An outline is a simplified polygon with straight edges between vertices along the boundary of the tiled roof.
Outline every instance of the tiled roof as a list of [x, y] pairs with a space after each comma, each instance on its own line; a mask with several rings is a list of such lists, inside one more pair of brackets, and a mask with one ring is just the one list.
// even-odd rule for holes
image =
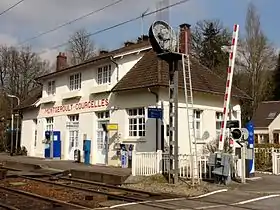
[[280, 111], [280, 101], [263, 101], [265, 102], [261, 102], [258, 107], [253, 116], [252, 120], [254, 124], [255, 127], [263, 128], [267, 128], [274, 119], [279, 115]]
[[94, 63], [97, 65], [99, 65], [95, 63], [100, 62], [104, 62], [104, 60], [108, 59], [108, 63], [110, 61], [110, 57], [120, 54], [132, 51], [150, 46], [148, 40], [143, 40], [145, 41], [140, 41], [136, 43], [125, 46], [115, 50], [109, 52], [104, 54], [101, 54], [90, 59], [80, 64], [79, 64], [72, 66], [67, 67], [58, 71], [46, 74], [37, 78], [37, 80], [40, 80], [45, 78], [55, 76], [64, 73], [73, 71], [91, 64]]
[[26, 99], [22, 101], [20, 105], [14, 108], [16, 109], [13, 110], [20, 110], [32, 107], [33, 104], [42, 97], [42, 87], [40, 86], [41, 87], [37, 87], [32, 90], [29, 94], [29, 95]]
[[[160, 59], [153, 50], [148, 51], [136, 64], [116, 85], [113, 89], [113, 91], [131, 90], [132, 89], [149, 87], [156, 86], [169, 86], [169, 70], [167, 62]], [[191, 70], [192, 82], [193, 90], [197, 91], [210, 93], [217, 94], [224, 94], [225, 90], [225, 80], [223, 79], [207, 68], [199, 63], [197, 59], [191, 57]], [[249, 99], [250, 97], [240, 89], [233, 87], [232, 90], [232, 97], [245, 98]], [[179, 87], [182, 88], [184, 83], [183, 82], [183, 77], [182, 64], [180, 61], [179, 66]]]

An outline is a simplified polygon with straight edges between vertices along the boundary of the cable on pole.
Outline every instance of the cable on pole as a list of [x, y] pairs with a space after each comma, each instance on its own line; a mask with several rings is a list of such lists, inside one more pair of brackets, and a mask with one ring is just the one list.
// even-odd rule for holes
[[[108, 27], [97, 31], [89, 34], [83, 37], [85, 38], [97, 35], [98, 34], [105, 32], [118, 27], [122, 26], [131, 22], [133, 22], [147, 16], [149, 16], [158, 12], [161, 11], [174, 7], [187, 2], [188, 0], [182, 0], [178, 2], [167, 6], [153, 11], [145, 14], [141, 14], [141, 15], [130, 19], [119, 23]], [[48, 50], [52, 50], [57, 49], [64, 46], [68, 44], [69, 43], [68, 41], [61, 44], [54, 46], [50, 48], [48, 48]], [[37, 54], [42, 54], [46, 52], [46, 50], [44, 50], [40, 52]]]
[[19, 43], [18, 46], [20, 46], [26, 43], [27, 42], [31, 41], [45, 35], [55, 31], [59, 29], [69, 25], [73, 23], [83, 19], [97, 13], [102, 11], [106, 9], [122, 2], [124, 0], [119, 0], [112, 3], [106, 5], [101, 8], [98, 9], [86, 14], [72, 20], [64, 23], [46, 31], [38, 34], [32, 37], [28, 38], [25, 40]]
[[19, 1], [6, 9], [0, 13], [0, 16], [6, 13], [11, 10], [18, 5], [23, 2], [25, 1], [23, 0], [21, 0]]

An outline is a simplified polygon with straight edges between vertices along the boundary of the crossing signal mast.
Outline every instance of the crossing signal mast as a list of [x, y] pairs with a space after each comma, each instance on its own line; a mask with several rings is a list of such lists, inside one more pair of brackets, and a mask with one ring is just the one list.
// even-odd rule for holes
[[241, 172], [242, 176], [241, 177], [242, 183], [245, 183], [245, 163], [246, 149], [245, 144], [246, 146], [245, 140], [247, 140], [249, 136], [249, 131], [245, 128], [241, 128], [239, 120], [230, 120], [230, 101], [231, 97], [232, 83], [234, 71], [235, 60], [237, 51], [237, 46], [239, 30], [239, 25], [235, 24], [233, 28], [233, 32], [231, 46], [229, 49], [229, 64], [227, 70], [227, 75], [226, 88], [224, 97], [223, 116], [223, 120], [221, 128], [221, 133], [219, 139], [218, 151], [214, 154], [210, 154], [209, 165], [214, 166], [214, 170], [211, 172], [215, 175], [215, 180], [219, 180], [219, 182], [223, 182], [224, 184], [228, 183], [231, 179], [231, 169], [232, 155], [228, 153], [224, 152], [224, 145], [226, 134], [226, 130], [229, 129], [229, 139], [232, 140], [241, 146], [242, 153], [241, 156], [241, 163], [242, 167]]
[[239, 25], [235, 24], [233, 28], [233, 33], [232, 37], [231, 48], [229, 54], [229, 64], [227, 70], [227, 76], [226, 89], [224, 97], [223, 116], [223, 120], [221, 128], [221, 134], [219, 140], [219, 146], [218, 148], [220, 152], [222, 152], [224, 148], [224, 144], [226, 132], [226, 128], [228, 116], [229, 115], [231, 94], [232, 84], [233, 76], [235, 61], [237, 50], [237, 46], [239, 30]]

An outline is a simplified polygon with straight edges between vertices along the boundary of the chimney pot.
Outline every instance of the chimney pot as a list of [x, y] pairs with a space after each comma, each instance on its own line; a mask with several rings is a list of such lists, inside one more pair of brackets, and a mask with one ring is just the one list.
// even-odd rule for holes
[[124, 42], [125, 47], [135, 44], [136, 43], [129, 41], [125, 41], [127, 42]]
[[179, 26], [182, 30], [182, 28], [189, 29], [190, 29], [191, 25], [186, 23], [184, 23]]
[[67, 57], [65, 53], [62, 53], [60, 51], [57, 57], [56, 66], [56, 71], [59, 71], [67, 67]]
[[100, 54], [107, 54], [109, 52], [106, 50], [100, 50]]

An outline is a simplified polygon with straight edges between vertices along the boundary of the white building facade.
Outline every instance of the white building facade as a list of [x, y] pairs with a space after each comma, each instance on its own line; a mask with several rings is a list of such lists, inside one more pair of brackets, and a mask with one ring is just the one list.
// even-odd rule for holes
[[[45, 130], [60, 131], [61, 145], [61, 160], [74, 160], [74, 149], [80, 149], [83, 162], [83, 140], [91, 140], [90, 164], [106, 164], [105, 133], [101, 124], [109, 123], [118, 125], [118, 131], [109, 131], [109, 150], [108, 161], [109, 165], [120, 165], [119, 143], [133, 145], [134, 150], [142, 152], [150, 152], [165, 148], [168, 144], [168, 90], [167, 85], [162, 83], [165, 77], [161, 75], [161, 81], [153, 82], [151, 71], [157, 71], [156, 75], [163, 70], [158, 66], [151, 70], [153, 65], [146, 60], [155, 56], [148, 43], [138, 43], [131, 46], [127, 46], [122, 49], [98, 57], [89, 62], [76, 66], [61, 69], [37, 79], [43, 84], [42, 97], [30, 108], [22, 111], [23, 118], [22, 125], [21, 146], [25, 146], [29, 156], [40, 157], [45, 157]], [[194, 97], [195, 135], [200, 151], [207, 142], [216, 139], [222, 122], [223, 100], [223, 91], [219, 92], [205, 83], [205, 89], [210, 91], [199, 90], [194, 79]], [[186, 155], [189, 151], [187, 114], [183, 91], [179, 90], [179, 152]], [[237, 90], [237, 96], [231, 100], [231, 104], [234, 108], [232, 114], [232, 119], [242, 120], [238, 94], [243, 95]], [[159, 107], [163, 109], [163, 120], [149, 119], [147, 111], [149, 107]], [[58, 66], [63, 66], [60, 62], [58, 55]], [[222, 85], [226, 86], [224, 81], [220, 81]], [[66, 58], [61, 55], [64, 63]], [[208, 72], [214, 79], [213, 73]]]

